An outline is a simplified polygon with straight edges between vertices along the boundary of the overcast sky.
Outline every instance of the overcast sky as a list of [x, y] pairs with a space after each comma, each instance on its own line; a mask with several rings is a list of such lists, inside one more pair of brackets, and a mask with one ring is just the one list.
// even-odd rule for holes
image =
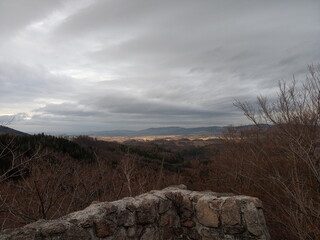
[[320, 0], [110, 0], [0, 0], [0, 122], [4, 123], [15, 117], [10, 126], [26, 132], [62, 132], [125, 129], [137, 130], [150, 127], [173, 126], [187, 127], [238, 124], [247, 123], [242, 113], [233, 106], [234, 99], [253, 101], [257, 95], [275, 95], [279, 80], [291, 81], [293, 74], [297, 78], [304, 78], [307, 72], [307, 65], [320, 63]]

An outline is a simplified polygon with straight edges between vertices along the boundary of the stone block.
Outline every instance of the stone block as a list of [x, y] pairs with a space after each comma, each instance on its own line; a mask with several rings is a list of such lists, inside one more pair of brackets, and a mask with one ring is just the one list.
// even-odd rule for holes
[[196, 216], [200, 224], [201, 224], [208, 227], [216, 227], [216, 229], [219, 225], [219, 215], [221, 200], [217, 199], [208, 199], [207, 197], [203, 197], [198, 200], [198, 201], [195, 207], [196, 211]]

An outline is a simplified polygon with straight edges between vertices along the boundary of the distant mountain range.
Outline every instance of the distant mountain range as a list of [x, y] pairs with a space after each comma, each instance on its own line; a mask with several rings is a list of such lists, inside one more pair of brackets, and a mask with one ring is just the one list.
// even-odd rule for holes
[[[178, 127], [170, 127], [150, 128], [136, 131], [128, 130], [99, 131], [86, 132], [69, 134], [65, 133], [66, 134], [58, 134], [61, 135], [84, 135], [95, 136], [118, 137], [132, 137], [155, 136], [171, 136], [175, 135], [180, 136], [219, 136], [226, 132], [229, 127], [225, 126], [221, 127], [217, 126], [211, 126], [207, 127], [188, 128]], [[25, 135], [30, 135], [20, 131], [4, 126], [0, 126], [0, 134]], [[243, 126], [234, 127], [239, 130], [251, 129], [255, 125], [245, 125]], [[271, 126], [269, 125], [260, 125], [266, 128]]]
[[0, 134], [5, 134], [20, 135], [30, 135], [28, 134], [14, 129], [4, 126], [0, 125]]
[[[222, 127], [214, 126], [208, 127], [187, 128], [177, 127], [170, 127], [152, 128], [136, 131], [124, 130], [104, 131], [88, 132], [84, 134], [87, 135], [96, 136], [129, 137], [152, 136], [162, 136], [177, 135], [186, 136], [191, 135], [206, 136], [218, 136], [222, 134], [227, 131], [228, 127], [226, 126]], [[252, 128], [254, 125], [244, 125], [246, 126], [235, 127], [238, 129], [243, 129]]]

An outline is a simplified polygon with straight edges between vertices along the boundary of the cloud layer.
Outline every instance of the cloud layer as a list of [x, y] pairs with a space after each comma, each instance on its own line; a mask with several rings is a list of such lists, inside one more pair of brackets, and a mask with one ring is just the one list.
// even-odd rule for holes
[[78, 0], [57, 1], [41, 0], [12, 0], [0, 2], [0, 101], [0, 121], [17, 116], [11, 125], [25, 131], [38, 132], [131, 129], [176, 125], [188, 127], [210, 125], [243, 124], [246, 120], [232, 105], [234, 98], [251, 101], [259, 94], [274, 95], [279, 80], [291, 81], [292, 75], [302, 79], [307, 71], [307, 64], [320, 63], [320, 52], [317, 47], [320, 40], [320, 2], [315, 0], [300, 1], [296, 0], [272, 1], [236, 0], [170, 1], [122, 0], [118, 1]]

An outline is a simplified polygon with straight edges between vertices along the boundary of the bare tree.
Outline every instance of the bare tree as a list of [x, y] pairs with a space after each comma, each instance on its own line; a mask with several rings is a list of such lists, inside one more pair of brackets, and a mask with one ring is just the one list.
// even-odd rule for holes
[[[263, 153], [264, 146], [260, 146], [251, 152], [260, 153], [255, 156], [260, 160], [270, 161], [272, 171], [267, 174], [267, 180], [274, 184], [274, 187], [279, 195], [275, 197], [275, 192], [264, 189], [267, 194], [269, 194], [278, 205], [278, 211], [282, 213], [283, 218], [278, 220], [300, 239], [320, 239], [320, 160], [318, 155], [320, 139], [319, 131], [320, 107], [320, 65], [318, 66], [309, 66], [309, 74], [305, 81], [300, 82], [295, 80], [289, 85], [283, 82], [279, 83], [279, 92], [276, 99], [270, 100], [265, 97], [258, 97], [257, 108], [249, 104], [238, 101], [234, 105], [242, 110], [245, 116], [253, 122], [260, 129], [267, 124], [271, 126], [268, 132], [263, 132], [260, 136], [265, 144], [272, 141], [274, 148], [278, 148], [281, 153], [282, 163], [281, 167], [277, 166], [280, 160], [271, 160], [269, 152]], [[251, 165], [262, 166], [252, 161]]]
[[[22, 152], [17, 151], [18, 146], [15, 145], [15, 143], [16, 135], [7, 135], [4, 142], [0, 142], [0, 164], [2, 161], [2, 165], [5, 165], [4, 161], [9, 166], [3, 167], [0, 171], [0, 183], [5, 181], [11, 178], [19, 177], [25, 170], [26, 165], [31, 161], [40, 158], [40, 148], [35, 151], [33, 155], [29, 157], [25, 157], [25, 153], [20, 153]], [[10, 120], [4, 123], [0, 123], [0, 127], [4, 127], [10, 124], [14, 121], [14, 117], [13, 116]]]

